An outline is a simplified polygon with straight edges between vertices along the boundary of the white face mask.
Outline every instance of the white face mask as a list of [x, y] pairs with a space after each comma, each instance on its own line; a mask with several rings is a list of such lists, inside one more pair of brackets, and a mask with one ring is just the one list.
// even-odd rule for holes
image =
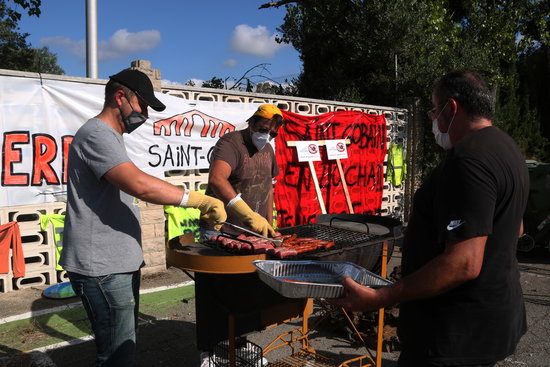
[[443, 133], [439, 130], [437, 118], [432, 121], [432, 131], [434, 135], [436, 143], [444, 149], [449, 150], [452, 146], [448, 132], [444, 133]]
[[456, 114], [453, 116], [447, 132], [444, 133], [439, 130], [438, 123], [438, 118], [441, 114], [445, 108], [448, 102], [447, 102], [442, 109], [439, 114], [432, 122], [432, 131], [434, 135], [436, 143], [444, 149], [448, 150], [452, 148], [452, 144], [450, 138], [449, 132], [450, 130]]
[[265, 145], [269, 143], [272, 139], [272, 137], [267, 133], [253, 132], [252, 135], [252, 141], [256, 148], [260, 151], [265, 147]]

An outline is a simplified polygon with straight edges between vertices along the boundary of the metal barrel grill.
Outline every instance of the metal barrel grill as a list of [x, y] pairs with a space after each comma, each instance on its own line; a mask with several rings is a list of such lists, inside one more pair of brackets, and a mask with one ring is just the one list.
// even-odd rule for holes
[[[312, 311], [312, 300], [292, 299], [281, 296], [260, 280], [255, 272], [252, 261], [270, 259], [266, 254], [239, 255], [205, 243], [195, 243], [191, 237], [186, 240], [176, 238], [168, 242], [167, 251], [167, 264], [184, 270], [194, 272], [196, 301], [197, 347], [201, 350], [212, 351], [218, 345], [234, 336], [261, 330], [270, 325], [282, 323], [293, 317], [304, 317], [304, 329], [307, 329], [307, 317]], [[402, 239], [402, 229], [400, 221], [394, 218], [360, 214], [324, 214], [317, 217], [317, 223], [301, 225], [277, 229], [283, 234], [295, 234], [299, 237], [307, 237], [325, 241], [333, 241], [336, 245], [329, 250], [319, 250], [303, 253], [287, 260], [349, 261], [373, 272], [379, 272], [385, 242], [391, 256], [393, 247]]]
[[[382, 248], [385, 241], [388, 245], [388, 254], [391, 258], [393, 247], [402, 240], [402, 223], [395, 218], [361, 214], [325, 214], [317, 216], [317, 223], [313, 223], [277, 229], [283, 235], [296, 235], [298, 239], [303, 238], [312, 238], [317, 240], [334, 242], [334, 246], [330, 249], [317, 249], [286, 257], [285, 260], [345, 261], [354, 263], [370, 271], [378, 273], [380, 269]], [[254, 250], [254, 243], [223, 232], [217, 239], [229, 239], [239, 242], [249, 244], [251, 249]], [[219, 249], [238, 256], [243, 254], [235, 252], [231, 249], [223, 247]], [[216, 240], [204, 244], [213, 247], [217, 247]], [[270, 258], [269, 253], [266, 258]]]

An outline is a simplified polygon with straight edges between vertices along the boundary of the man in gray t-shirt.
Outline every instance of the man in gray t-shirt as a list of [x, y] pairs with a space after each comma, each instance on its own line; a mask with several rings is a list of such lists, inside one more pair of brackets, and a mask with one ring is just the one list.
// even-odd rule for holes
[[67, 272], [74, 290], [81, 298], [91, 323], [94, 332], [97, 354], [96, 366], [132, 366], [135, 352], [135, 331], [139, 300], [140, 269], [143, 265], [139, 211], [134, 198], [160, 205], [175, 205], [200, 209], [203, 217], [213, 225], [226, 219], [224, 204], [220, 200], [192, 191], [177, 187], [145, 173], [133, 164], [127, 155], [122, 135], [133, 131], [148, 119], [147, 106], [159, 111], [165, 110], [164, 104], [155, 97], [151, 82], [145, 74], [137, 70], [126, 69], [111, 77], [105, 88], [105, 101], [102, 111], [95, 117], [87, 121], [76, 133], [69, 151], [68, 166], [68, 197], [64, 233], [64, 248], [59, 262]]
[[69, 195], [64, 235], [67, 244], [62, 253], [61, 259], [63, 267], [68, 271], [92, 277], [115, 273], [124, 273], [138, 270], [144, 262], [141, 247], [141, 231], [138, 208], [135, 199], [112, 184], [103, 177], [109, 170], [126, 162], [131, 162], [126, 152], [122, 136], [110, 126], [98, 118], [92, 118], [81, 127], [76, 134], [69, 153], [69, 176], [68, 189], [71, 193], [82, 192], [82, 195]]

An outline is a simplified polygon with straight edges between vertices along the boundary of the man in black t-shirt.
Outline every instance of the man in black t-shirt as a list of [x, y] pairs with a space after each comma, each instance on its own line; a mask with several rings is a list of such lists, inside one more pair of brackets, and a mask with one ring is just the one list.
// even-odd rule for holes
[[519, 234], [523, 231], [522, 218], [527, 202], [529, 182], [526, 164], [517, 146], [510, 137], [492, 125], [493, 104], [491, 91], [479, 74], [466, 71], [455, 71], [444, 76], [435, 83], [432, 95], [433, 108], [430, 112], [434, 134], [438, 144], [450, 152], [414, 195], [413, 210], [403, 244], [402, 279], [391, 286], [377, 290], [358, 285], [349, 278], [345, 278], [345, 297], [329, 301], [352, 310], [372, 310], [400, 303], [400, 322], [398, 331], [402, 346], [398, 367], [433, 366], [492, 366], [514, 352], [517, 343], [526, 330], [526, 317], [515, 253]]

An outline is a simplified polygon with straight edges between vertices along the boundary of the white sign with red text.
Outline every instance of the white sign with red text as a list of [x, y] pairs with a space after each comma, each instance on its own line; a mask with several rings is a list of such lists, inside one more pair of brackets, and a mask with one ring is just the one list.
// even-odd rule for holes
[[320, 161], [321, 159], [319, 150], [319, 146], [317, 141], [296, 141], [296, 148], [298, 156], [298, 162], [316, 161]]
[[[0, 206], [13, 206], [57, 201], [66, 189], [68, 149], [75, 133], [83, 123], [100, 112], [103, 106], [105, 85], [24, 77], [0, 76], [0, 126], [2, 133], [1, 149]], [[211, 152], [217, 140], [226, 133], [246, 128], [248, 119], [258, 107], [259, 103], [229, 103], [202, 101], [192, 101], [160, 93], [155, 94], [167, 107], [162, 113], [149, 109], [149, 120], [131, 134], [124, 134], [125, 144], [130, 157], [136, 165], [145, 171], [158, 177], [164, 177], [164, 171], [208, 168]]]
[[329, 160], [343, 159], [347, 159], [348, 157], [347, 149], [346, 144], [346, 139], [339, 139], [337, 140], [325, 140], [325, 144], [327, 153], [327, 156]]

